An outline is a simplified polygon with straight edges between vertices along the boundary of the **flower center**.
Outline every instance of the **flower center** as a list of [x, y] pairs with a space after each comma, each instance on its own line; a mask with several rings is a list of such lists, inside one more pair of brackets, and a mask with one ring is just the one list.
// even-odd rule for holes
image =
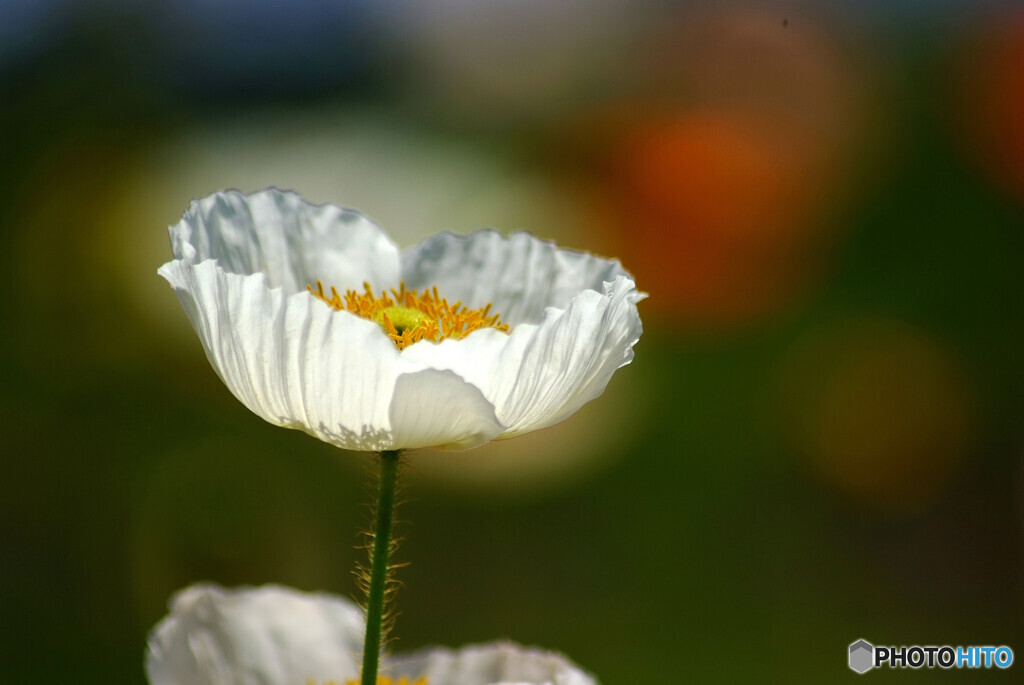
[[407, 290], [403, 281], [398, 290], [391, 289], [391, 295], [384, 291], [377, 297], [368, 283], [364, 283], [365, 293], [349, 290], [342, 297], [333, 286], [329, 295], [325, 293], [322, 283], [318, 280], [315, 288], [306, 286], [310, 293], [336, 310], [349, 312], [378, 323], [400, 350], [421, 340], [436, 342], [448, 338], [459, 339], [480, 328], [492, 328], [506, 333], [510, 332], [510, 326], [501, 322], [499, 314], [490, 315], [491, 303], [480, 309], [465, 309], [460, 301], [452, 304], [439, 296], [437, 288], [426, 288], [421, 291]]
[[406, 306], [398, 305], [384, 307], [378, 311], [370, 318], [387, 330], [389, 330], [389, 324], [400, 336], [407, 330], [415, 329], [420, 326], [424, 326], [432, 321], [430, 317], [421, 310]]

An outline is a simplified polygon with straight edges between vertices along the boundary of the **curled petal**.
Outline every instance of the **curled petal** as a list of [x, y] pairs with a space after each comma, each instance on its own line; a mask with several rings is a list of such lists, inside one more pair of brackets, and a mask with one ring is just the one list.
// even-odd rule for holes
[[516, 233], [506, 238], [495, 231], [485, 230], [465, 236], [443, 233], [431, 237], [401, 255], [402, 277], [410, 288], [436, 287], [452, 302], [460, 300], [472, 309], [494, 304], [493, 312], [501, 314], [502, 320], [514, 326], [539, 321], [548, 307], [566, 308], [575, 296], [587, 289], [601, 292], [603, 283], [615, 281], [619, 277], [631, 278], [618, 261], [604, 259], [585, 253], [560, 249], [553, 243], [540, 240], [526, 233]]
[[538, 325], [521, 324], [509, 336], [489, 329], [478, 331], [459, 341], [447, 340], [435, 345], [418, 343], [406, 349], [401, 356], [437, 368], [451, 370], [477, 387], [494, 407], [498, 418], [508, 429], [499, 437], [507, 437], [549, 426], [565, 419], [587, 402], [601, 394], [616, 369], [631, 362], [634, 346], [643, 331], [635, 303], [642, 297], [631, 280], [619, 276], [614, 282], [603, 284], [602, 293], [586, 290], [576, 296], [565, 310], [549, 308]]
[[295, 193], [269, 189], [248, 195], [233, 191], [220, 192], [193, 202], [181, 221], [170, 229], [174, 257], [193, 263], [214, 259], [226, 272], [244, 275], [264, 273], [269, 287], [284, 289], [287, 294], [303, 291], [309, 285], [326, 278], [339, 289], [360, 288], [367, 281], [380, 287], [397, 285], [399, 277], [399, 257], [397, 248], [376, 225], [360, 213], [330, 205], [311, 205]]

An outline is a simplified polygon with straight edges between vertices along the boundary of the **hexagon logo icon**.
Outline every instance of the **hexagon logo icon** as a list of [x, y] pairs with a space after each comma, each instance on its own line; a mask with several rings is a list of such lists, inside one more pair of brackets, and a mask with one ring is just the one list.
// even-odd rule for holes
[[861, 638], [849, 646], [849, 668], [861, 675], [873, 667], [873, 654], [874, 646]]

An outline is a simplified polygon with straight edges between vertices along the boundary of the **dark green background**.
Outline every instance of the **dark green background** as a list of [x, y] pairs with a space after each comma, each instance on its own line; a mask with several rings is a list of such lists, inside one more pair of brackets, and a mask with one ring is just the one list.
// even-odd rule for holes
[[[996, 42], [1004, 15], [902, 3], [898, 9], [780, 9], [791, 29], [813, 22], [826, 46], [846, 56], [874, 113], [857, 140], [863, 156], [838, 177], [844, 199], [818, 218], [833, 231], [828, 247], [809, 250], [804, 266], [818, 275], [782, 305], [722, 324], [692, 324], [672, 293], [647, 286], [665, 267], [657, 230], [639, 234], [615, 213], [605, 214], [613, 235], [575, 236], [575, 247], [611, 252], [631, 240], [639, 288], [652, 291], [635, 362], [617, 373], [595, 412], [576, 416], [579, 447], [600, 457], [574, 475], [520, 484], [513, 469], [475, 488], [417, 474], [417, 461], [446, 459], [443, 453], [412, 454], [401, 515], [403, 536], [397, 648], [479, 642], [504, 637], [563, 651], [607, 683], [831, 682], [855, 677], [845, 665], [846, 645], [862, 637], [876, 644], [1007, 644], [1021, 657], [1021, 479], [1024, 349], [1024, 192], [974, 148], [958, 113], [973, 110], [971, 60]], [[232, 398], [207, 365], [197, 340], [167, 335], [132, 291], [134, 273], [155, 273], [159, 260], [128, 269], [108, 236], [149, 156], [212, 125], [226, 131], [259, 115], [282, 121], [323, 107], [396, 121], [441, 146], [454, 142], [551, 183], [596, 176], [595, 188], [615, 185], [599, 164], [615, 133], [568, 135], [579, 122], [626, 99], [639, 121], [666, 86], [655, 79], [641, 98], [631, 91], [640, 77], [618, 75], [615, 89], [572, 74], [560, 94], [587, 93], [569, 108], [489, 105], [502, 116], [468, 115], [443, 97], [419, 103], [398, 48], [364, 27], [337, 40], [286, 43], [272, 59], [248, 57], [224, 37], [249, 25], [227, 21], [198, 37], [112, 3], [93, 9], [68, 3], [47, 30], [33, 23], [0, 61], [0, 273], [5, 274], [0, 309], [0, 676], [11, 683], [141, 683], [144, 642], [174, 590], [204, 579], [228, 585], [272, 582], [351, 595], [356, 535], [365, 522], [367, 456], [341, 453], [306, 436], [265, 425]], [[816, 435], [830, 375], [863, 363], [866, 381], [853, 389], [848, 432], [890, 430], [899, 436], [890, 461], [822, 467], [799, 436]], [[629, 38], [642, 46], [666, 8], [652, 3]], [[120, 226], [112, 235], [156, 235], [181, 215], [160, 215], [150, 225]], [[593, 69], [602, 73], [626, 55], [615, 45], [595, 48]], [[956, 672], [943, 680], [984, 682], [1020, 671]], [[933, 680], [939, 673], [871, 673], [869, 678]], [[168, 288], [151, 301], [154, 311], [177, 307]], [[734, 4], [729, 11], [767, 22], [764, 11]], [[209, 41], [182, 56], [170, 47], [176, 41]], [[578, 448], [571, 438], [544, 454], [547, 460]], [[842, 455], [846, 433], [822, 433]], [[967, 426], [948, 439], [936, 421]], [[684, 28], [706, 14], [670, 15]], [[523, 441], [523, 450], [543, 449], [543, 434]], [[602, 418], [622, 411], [630, 418], [607, 428]], [[183, 212], [191, 196], [162, 198]], [[852, 487], [841, 474], [871, 472]], [[925, 418], [903, 417], [904, 399]], [[350, 204], [342, 187], [331, 201]], [[507, 40], [529, 42], [510, 27]], [[533, 104], [526, 87], [517, 102]]]

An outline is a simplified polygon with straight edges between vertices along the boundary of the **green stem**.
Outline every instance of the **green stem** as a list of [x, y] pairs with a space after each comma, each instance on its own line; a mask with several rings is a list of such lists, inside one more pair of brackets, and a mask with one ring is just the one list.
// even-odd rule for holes
[[380, 457], [380, 469], [375, 528], [372, 545], [370, 574], [366, 610], [366, 624], [361, 685], [376, 685], [384, 621], [384, 610], [389, 574], [389, 554], [391, 550], [391, 540], [398, 468], [401, 451], [382, 451]]

